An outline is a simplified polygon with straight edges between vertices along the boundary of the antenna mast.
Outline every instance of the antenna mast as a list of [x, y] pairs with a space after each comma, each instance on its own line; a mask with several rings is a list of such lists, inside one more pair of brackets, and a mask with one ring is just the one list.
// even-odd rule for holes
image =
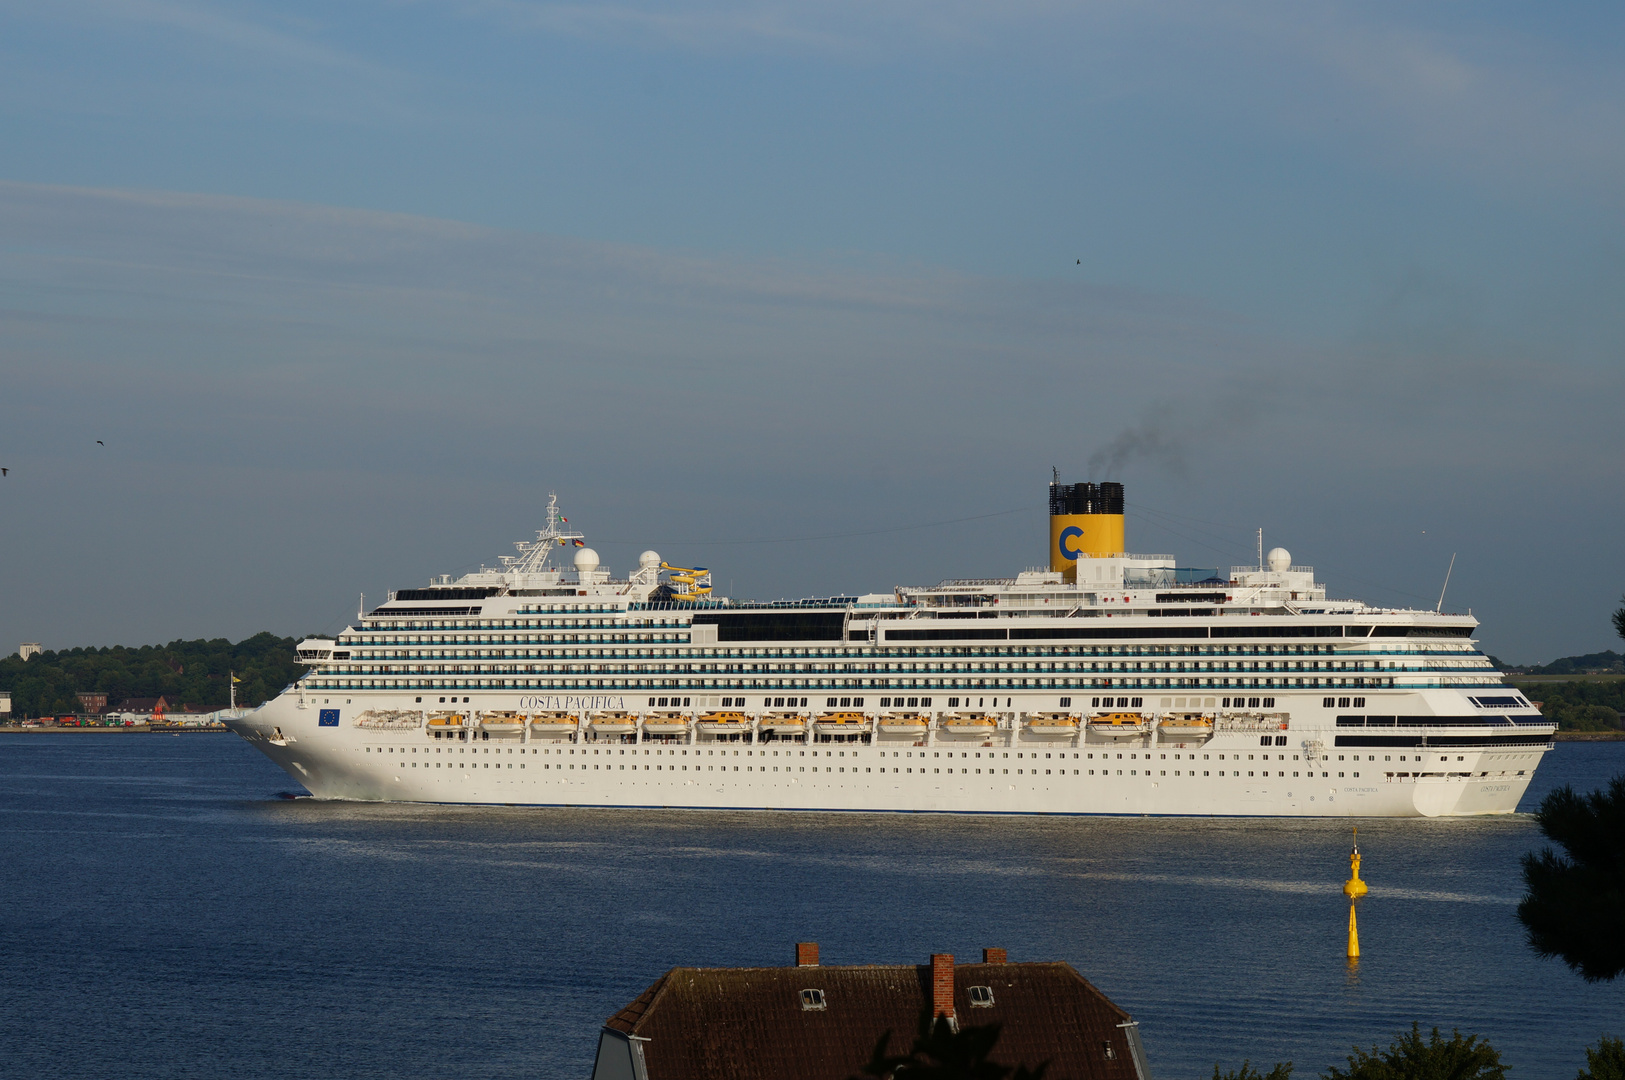
[[1264, 571], [1263, 540], [1263, 531], [1260, 527], [1257, 532], [1258, 570]]
[[1447, 569], [1447, 574], [1440, 596], [1436, 609], [1436, 613], [1442, 612], [1442, 604], [1451, 574], [1456, 553], [1453, 553], [1449, 566]]

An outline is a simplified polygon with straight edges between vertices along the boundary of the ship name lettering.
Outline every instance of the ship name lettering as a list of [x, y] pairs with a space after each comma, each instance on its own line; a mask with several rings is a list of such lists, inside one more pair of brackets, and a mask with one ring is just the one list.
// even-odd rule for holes
[[624, 697], [615, 695], [542, 695], [520, 697], [517, 707], [523, 710], [556, 711], [574, 711], [583, 710], [624, 711], [626, 707]]

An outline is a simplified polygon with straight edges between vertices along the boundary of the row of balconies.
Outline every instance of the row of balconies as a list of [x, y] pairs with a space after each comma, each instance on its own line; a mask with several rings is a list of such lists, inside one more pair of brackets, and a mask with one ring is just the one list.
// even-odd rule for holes
[[[515, 674], [511, 672], [367, 672], [368, 677], [326, 678], [337, 673], [323, 671], [317, 686], [360, 689], [410, 686], [507, 689], [536, 689], [552, 691], [609, 690], [645, 691], [668, 687], [681, 687], [697, 691], [842, 690], [951, 692], [955, 690], [1184, 690], [1223, 691], [1233, 689], [1283, 690], [1302, 689], [1396, 689], [1395, 678], [1366, 676], [1210, 678], [1018, 678], [880, 679], [844, 678], [820, 680], [796, 679], [630, 679], [624, 676], [582, 680], [491, 678], [482, 676]], [[1433, 685], [1424, 680], [1397, 684], [1402, 689], [1424, 689]], [[402, 680], [378, 678], [386, 674], [418, 676]], [[1500, 682], [1487, 680], [1478, 685], [1499, 686]], [[1454, 679], [1449, 685], [1472, 685]]]

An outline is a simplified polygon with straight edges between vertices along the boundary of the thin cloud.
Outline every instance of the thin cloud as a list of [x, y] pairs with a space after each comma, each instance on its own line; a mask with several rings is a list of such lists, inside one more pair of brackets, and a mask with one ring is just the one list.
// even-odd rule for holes
[[284, 17], [277, 21], [249, 17], [244, 7], [177, 0], [67, 0], [47, 5], [9, 3], [3, 4], [14, 18], [68, 23], [81, 30], [116, 30], [136, 25], [174, 32], [179, 39], [277, 63], [378, 75], [387, 74], [388, 68], [356, 52], [338, 47], [322, 38], [320, 27], [308, 22], [298, 24]]

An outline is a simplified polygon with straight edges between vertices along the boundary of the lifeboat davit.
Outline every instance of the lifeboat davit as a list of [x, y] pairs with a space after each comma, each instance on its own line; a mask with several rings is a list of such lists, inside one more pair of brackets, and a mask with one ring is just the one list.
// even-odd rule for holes
[[929, 726], [928, 718], [916, 713], [895, 713], [881, 717], [878, 722], [879, 730], [884, 733], [889, 734], [920, 735], [925, 733]]
[[574, 732], [578, 729], [579, 721], [574, 715], [563, 712], [545, 712], [531, 715], [530, 722], [531, 733], [538, 735], [556, 735]]
[[643, 718], [643, 730], [645, 734], [656, 735], [664, 735], [685, 734], [688, 729], [687, 718], [681, 714], [675, 713], [656, 713], [647, 715]]
[[443, 733], [456, 733], [465, 730], [465, 718], [463, 714], [452, 712], [437, 712], [430, 715], [426, 724], [426, 730], [437, 735]]
[[717, 735], [746, 733], [752, 730], [751, 723], [744, 712], [724, 711], [715, 711], [700, 715], [697, 726], [702, 733]]
[[861, 712], [836, 712], [818, 716], [814, 722], [815, 731], [820, 734], [848, 734], [868, 731], [868, 719]]
[[1091, 733], [1111, 738], [1119, 738], [1139, 736], [1145, 733], [1143, 718], [1137, 713], [1111, 713], [1088, 720], [1088, 729]]
[[634, 733], [637, 728], [636, 716], [620, 710], [591, 713], [590, 722], [594, 734], [615, 735]]
[[1204, 716], [1182, 716], [1163, 719], [1157, 727], [1160, 738], [1176, 740], [1205, 739], [1213, 733], [1214, 727], [1212, 719]]
[[1030, 715], [1025, 729], [1029, 735], [1041, 738], [1071, 738], [1077, 734], [1079, 725], [1077, 718], [1061, 713]]
[[978, 714], [953, 714], [942, 720], [940, 726], [946, 732], [957, 735], [990, 735], [997, 730], [997, 723], [994, 719]]
[[796, 735], [804, 733], [807, 727], [807, 718], [800, 714], [770, 714], [763, 718], [760, 724], [760, 728], [765, 731], [772, 731], [780, 735]]
[[480, 719], [480, 728], [493, 733], [520, 734], [526, 726], [526, 718], [521, 714], [509, 711], [485, 712]]

